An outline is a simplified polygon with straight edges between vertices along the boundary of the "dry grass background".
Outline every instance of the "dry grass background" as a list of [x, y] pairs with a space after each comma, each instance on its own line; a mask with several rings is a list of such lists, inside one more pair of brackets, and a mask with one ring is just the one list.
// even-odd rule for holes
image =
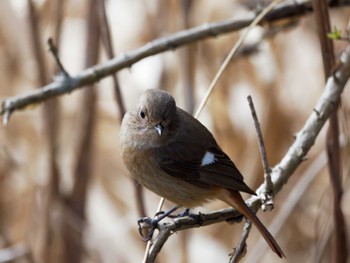
[[[92, 154], [88, 161], [90, 176], [86, 194], [86, 219], [84, 223], [65, 207], [74, 184], [83, 121], [89, 106], [84, 99], [84, 90], [58, 98], [60, 109], [56, 122], [57, 140], [54, 146], [59, 173], [59, 199], [50, 199], [50, 155], [43, 111], [47, 109], [40, 105], [14, 114], [8, 126], [0, 128], [0, 248], [23, 244], [28, 254], [14, 262], [71, 262], [65, 255], [63, 226], [66, 222], [83, 236], [83, 262], [141, 262], [145, 245], [138, 235], [136, 222], [138, 215], [135, 202], [133, 185], [120, 159], [118, 137], [121, 115], [115, 103], [111, 78], [99, 82], [94, 89], [97, 95], [91, 144]], [[294, 26], [260, 42], [258, 52], [234, 59], [217, 86], [199, 119], [212, 131], [222, 147], [235, 162], [252, 188], [256, 188], [263, 180], [261, 164], [255, 132], [246, 97], [252, 94], [262, 126], [270, 165], [277, 164], [293, 141], [293, 134], [299, 130], [311, 112], [324, 87], [321, 55], [313, 15], [305, 15]], [[191, 44], [188, 49], [181, 48], [142, 60], [131, 67], [118, 73], [122, 94], [128, 109], [146, 88], [163, 88], [173, 93], [180, 107], [191, 110], [198, 105], [218, 68], [238, 37], [237, 32]], [[234, 17], [245, 17], [249, 11], [237, 2], [226, 0], [194, 0], [187, 14], [179, 1], [132, 1], [114, 0], [105, 2], [116, 54], [128, 51], [156, 38], [170, 34], [185, 28]], [[332, 193], [325, 163], [318, 163], [320, 170], [291, 213], [276, 237], [287, 256], [287, 262], [330, 262], [332, 253]], [[0, 99], [40, 87], [36, 59], [33, 51], [27, 0], [0, 1]], [[243, 224], [231, 226], [223, 223], [173, 235], [163, 248], [158, 262], [227, 262], [229, 253], [238, 241]], [[69, 73], [74, 75], [85, 67], [86, 23], [89, 1], [67, 1], [64, 8], [59, 48], [61, 60]], [[259, 212], [259, 216], [266, 225], [276, 219], [281, 207], [289, 205], [288, 195], [312, 163], [325, 149], [324, 128], [309, 155], [309, 159], [302, 164], [275, 200], [275, 209], [270, 213]], [[349, 158], [349, 140], [350, 92], [348, 88], [344, 91], [340, 114], [341, 132], [344, 136], [342, 167], [344, 178], [344, 216], [350, 224]], [[54, 36], [56, 7], [54, 0], [34, 1], [39, 22], [40, 40], [43, 47], [48, 37]], [[341, 29], [347, 29], [350, 12], [348, 8], [331, 10], [331, 23]], [[145, 202], [148, 215], [154, 214], [160, 198], [145, 190]], [[248, 262], [282, 262], [267, 248], [263, 256]], [[54, 76], [55, 65], [50, 53], [44, 53], [45, 67], [50, 78]], [[248, 240], [248, 256], [260, 238], [254, 227]], [[197, 211], [209, 211], [224, 207], [223, 203], [213, 202]], [[254, 42], [268, 27], [255, 29], [247, 40]], [[187, 101], [189, 82], [194, 84], [194, 101]], [[346, 44], [336, 42], [337, 56]], [[107, 58], [101, 47], [99, 62]]]

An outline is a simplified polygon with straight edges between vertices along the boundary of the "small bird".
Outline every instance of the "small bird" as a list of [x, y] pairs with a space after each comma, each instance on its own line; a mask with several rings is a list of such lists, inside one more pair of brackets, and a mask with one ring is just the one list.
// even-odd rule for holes
[[273, 237], [261, 222], [245, 203], [239, 191], [255, 195], [257, 194], [245, 184], [243, 177], [235, 165], [219, 146], [210, 131], [190, 114], [177, 107], [174, 98], [167, 92], [157, 89], [149, 89], [142, 94], [137, 105], [130, 109], [125, 115], [122, 122], [120, 133], [120, 143], [123, 162], [133, 177], [142, 185], [157, 194], [174, 203], [179, 207], [190, 208], [202, 205], [213, 199], [219, 199], [238, 210], [256, 226], [271, 248], [280, 257], [284, 257], [282, 250]]

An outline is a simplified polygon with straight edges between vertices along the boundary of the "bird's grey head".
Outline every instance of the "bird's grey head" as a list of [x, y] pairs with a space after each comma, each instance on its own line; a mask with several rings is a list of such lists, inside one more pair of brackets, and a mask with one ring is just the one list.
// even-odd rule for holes
[[149, 89], [142, 94], [137, 105], [132, 111], [132, 115], [134, 130], [137, 134], [139, 143], [142, 144], [146, 142], [152, 147], [156, 147], [165, 145], [173, 140], [177, 132], [178, 123], [177, 108], [174, 98], [167, 92], [157, 89]]

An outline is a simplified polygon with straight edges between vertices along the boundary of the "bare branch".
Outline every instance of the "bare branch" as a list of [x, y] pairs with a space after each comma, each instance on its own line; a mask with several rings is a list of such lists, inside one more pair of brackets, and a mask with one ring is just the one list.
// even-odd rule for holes
[[[249, 18], [239, 20], [233, 19], [206, 24], [186, 30], [178, 32], [172, 35], [154, 40], [137, 49], [117, 56], [112, 59], [89, 68], [70, 78], [57, 78], [51, 83], [38, 90], [31, 91], [27, 93], [9, 98], [4, 101], [0, 113], [5, 115], [4, 122], [5, 124], [11, 113], [16, 110], [21, 109], [29, 105], [39, 103], [45, 100], [61, 95], [69, 93], [86, 85], [92, 84], [124, 68], [130, 67], [135, 63], [142, 59], [168, 50], [172, 50], [178, 47], [197, 41], [227, 33], [237, 31], [250, 25], [258, 15], [253, 15]], [[293, 3], [284, 4], [271, 11], [260, 23], [264, 23], [286, 18], [300, 16], [313, 11], [309, 2], [298, 4]], [[340, 5], [349, 5], [350, 1], [348, 0], [341, 3]]]
[[[99, 0], [98, 3], [99, 12], [99, 16], [101, 27], [101, 38], [104, 48], [106, 51], [108, 58], [111, 59], [115, 56], [115, 52], [114, 52], [111, 34], [110, 30], [110, 26], [108, 20], [106, 12], [106, 9], [104, 0]], [[114, 91], [115, 97], [120, 114], [121, 118], [121, 120], [126, 111], [125, 106], [121, 92], [121, 90], [119, 82], [116, 74], [112, 74], [113, 81], [114, 87]]]
[[252, 98], [249, 94], [248, 99], [249, 104], [254, 123], [256, 130], [258, 138], [258, 142], [262, 160], [264, 172], [265, 183], [266, 187], [262, 194], [261, 198], [262, 200], [262, 210], [265, 211], [271, 211], [273, 208], [273, 202], [271, 192], [272, 194], [273, 184], [271, 178], [271, 170], [268, 162], [267, 155], [265, 147], [262, 133], [260, 125], [255, 109]]
[[242, 45], [248, 34], [255, 26], [259, 24], [274, 7], [276, 7], [281, 0], [274, 0], [263, 10], [256, 17], [249, 26], [246, 31], [242, 34], [238, 40], [232, 48], [217, 72], [210, 84], [208, 89], [195, 114], [194, 115], [197, 119], [206, 104], [212, 92], [219, 80], [223, 73], [226, 69], [233, 57], [237, 52], [241, 45]]
[[65, 77], [69, 78], [70, 77], [68, 73], [65, 69], [58, 55], [58, 50], [54, 43], [53, 39], [51, 38], [49, 38], [47, 42], [48, 46], [49, 46], [49, 50], [52, 54], [55, 60], [57, 65], [59, 68], [61, 72], [64, 76]]
[[244, 226], [243, 232], [241, 236], [241, 238], [231, 257], [229, 262], [231, 263], [235, 263], [240, 261], [244, 256], [247, 250], [247, 247], [246, 242], [248, 238], [251, 228], [252, 224], [250, 220], [247, 220]]
[[[307, 191], [310, 185], [319, 174], [321, 170], [326, 166], [327, 160], [326, 152], [323, 150], [313, 162], [308, 165], [308, 167], [300, 177], [300, 178], [293, 187], [288, 196], [283, 198], [289, 202], [281, 206], [278, 212], [269, 226], [269, 230], [272, 235], [276, 235], [285, 224], [289, 217], [293, 212], [296, 206], [303, 197]], [[255, 243], [253, 250], [250, 251], [250, 255], [244, 260], [247, 262], [255, 262], [255, 259], [261, 257], [268, 246], [264, 239], [261, 237], [257, 243]], [[343, 148], [347, 145], [344, 136], [340, 136], [341, 147]], [[313, 262], [320, 262], [320, 260], [314, 259]], [[314, 253], [317, 255], [322, 255], [322, 253]]]
[[[274, 195], [278, 193], [290, 177], [294, 171], [303, 160], [314, 143], [317, 136], [323, 126], [337, 103], [340, 99], [341, 94], [350, 76], [350, 46], [347, 47], [340, 56], [340, 65], [331, 77], [328, 78], [324, 91], [314, 108], [315, 109], [306, 121], [305, 125], [297, 134], [295, 142], [291, 146], [286, 154], [279, 164], [278, 164], [272, 169], [271, 178], [275, 188], [273, 189]], [[262, 191], [263, 184], [258, 190]]]
[[17, 244], [10, 247], [0, 249], [0, 263], [10, 262], [15, 261], [20, 261], [20, 259], [27, 256], [30, 252], [27, 246], [21, 243]]
[[229, 220], [231, 222], [235, 218], [241, 219], [241, 214], [237, 211], [231, 208], [228, 208], [205, 214], [201, 213], [197, 215], [191, 215], [183, 217], [176, 218], [169, 221], [163, 221], [158, 225], [159, 233], [152, 245], [147, 258], [146, 262], [153, 262], [156, 256], [160, 251], [162, 247], [172, 233], [179, 231], [188, 229], [192, 228], [205, 226]]
[[[339, 129], [338, 108], [339, 104], [337, 104], [329, 119], [329, 125], [326, 137], [326, 145], [328, 160], [328, 165], [329, 175], [333, 193], [333, 213], [335, 224], [335, 241], [333, 245], [333, 249], [336, 253], [333, 253], [333, 262], [347, 262], [349, 252], [347, 243], [348, 243], [346, 231], [346, 223], [342, 209], [342, 200], [343, 192], [341, 167], [340, 162], [341, 156], [339, 142]], [[330, 16], [326, 0], [319, 1], [313, 0], [313, 5], [315, 12], [315, 19], [322, 53], [324, 73], [326, 79], [328, 77], [332, 74], [332, 70], [335, 66], [335, 58], [333, 41], [327, 37], [327, 33], [331, 32]]]

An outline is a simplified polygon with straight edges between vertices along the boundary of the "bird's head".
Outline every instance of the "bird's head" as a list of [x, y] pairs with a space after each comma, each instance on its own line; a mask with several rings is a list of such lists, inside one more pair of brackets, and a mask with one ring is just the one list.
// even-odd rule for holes
[[128, 114], [123, 121], [123, 125], [127, 124], [130, 138], [140, 147], [156, 147], [163, 146], [174, 140], [177, 133], [178, 124], [177, 107], [174, 98], [167, 92], [157, 89], [149, 89], [144, 92], [140, 98], [138, 103]]

